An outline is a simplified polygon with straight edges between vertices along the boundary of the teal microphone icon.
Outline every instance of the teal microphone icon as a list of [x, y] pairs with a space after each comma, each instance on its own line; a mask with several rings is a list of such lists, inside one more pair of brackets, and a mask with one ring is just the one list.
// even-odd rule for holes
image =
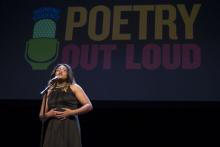
[[30, 64], [33, 70], [46, 70], [49, 66], [51, 64], [57, 59], [59, 50], [59, 41], [55, 38], [56, 34], [56, 23], [59, 19], [60, 14], [60, 10], [56, 8], [47, 7], [45, 8], [40, 8], [34, 11], [33, 15], [33, 19], [35, 22], [33, 32], [33, 38], [29, 39], [26, 43], [25, 53], [25, 57], [26, 61]]

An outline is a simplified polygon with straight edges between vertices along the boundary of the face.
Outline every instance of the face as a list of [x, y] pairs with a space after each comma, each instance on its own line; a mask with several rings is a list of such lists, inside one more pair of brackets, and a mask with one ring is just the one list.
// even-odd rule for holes
[[55, 76], [58, 76], [62, 79], [67, 79], [68, 74], [67, 69], [64, 65], [60, 65], [56, 70], [55, 72]]

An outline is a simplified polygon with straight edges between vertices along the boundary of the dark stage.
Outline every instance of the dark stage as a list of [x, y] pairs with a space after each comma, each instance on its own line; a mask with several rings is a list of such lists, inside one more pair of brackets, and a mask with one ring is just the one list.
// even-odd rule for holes
[[[124, 147], [126, 146], [139, 147], [150, 146], [148, 147], [177, 146], [193, 146], [197, 147], [202, 145], [206, 145], [210, 147], [219, 145], [220, 118], [219, 120], [220, 102], [134, 102], [96, 101], [92, 101], [94, 107], [93, 111], [87, 114], [80, 115], [81, 130], [83, 147]], [[41, 122], [38, 118], [38, 114], [40, 103], [38, 100], [28, 101], [15, 100], [7, 101], [2, 100], [0, 103], [1, 113], [1, 145], [9, 147], [13, 146], [30, 147], [39, 147], [40, 139]]]

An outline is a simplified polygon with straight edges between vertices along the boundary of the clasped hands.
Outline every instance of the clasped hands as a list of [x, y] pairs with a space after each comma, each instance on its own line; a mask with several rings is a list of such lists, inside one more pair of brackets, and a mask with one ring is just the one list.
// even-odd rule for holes
[[66, 108], [61, 108], [65, 110], [63, 111], [56, 111], [56, 109], [54, 108], [50, 110], [45, 114], [47, 118], [48, 117], [53, 117], [58, 119], [63, 120], [69, 117], [70, 116], [72, 116], [74, 114], [72, 109]]

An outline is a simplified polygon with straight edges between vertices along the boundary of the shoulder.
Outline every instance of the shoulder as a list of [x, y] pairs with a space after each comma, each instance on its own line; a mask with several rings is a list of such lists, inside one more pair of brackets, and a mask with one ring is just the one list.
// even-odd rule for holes
[[47, 93], [46, 94], [47, 97], [51, 94], [52, 90], [53, 89], [48, 89]]
[[75, 83], [73, 84], [71, 84], [70, 87], [72, 91], [75, 91], [82, 90], [82, 87], [79, 85]]

